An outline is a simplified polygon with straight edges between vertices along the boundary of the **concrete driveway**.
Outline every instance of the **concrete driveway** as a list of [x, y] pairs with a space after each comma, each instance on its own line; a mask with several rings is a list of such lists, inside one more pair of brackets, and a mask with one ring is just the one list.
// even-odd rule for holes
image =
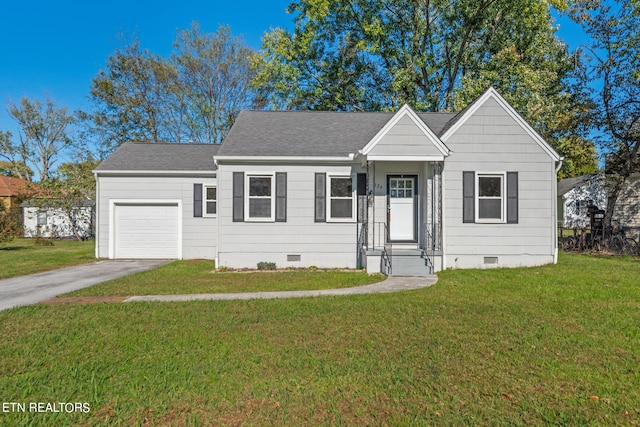
[[0, 311], [14, 307], [42, 302], [58, 295], [87, 287], [106, 281], [118, 278], [135, 273], [152, 269], [171, 262], [167, 260], [105, 260], [88, 264], [25, 276], [0, 280]]

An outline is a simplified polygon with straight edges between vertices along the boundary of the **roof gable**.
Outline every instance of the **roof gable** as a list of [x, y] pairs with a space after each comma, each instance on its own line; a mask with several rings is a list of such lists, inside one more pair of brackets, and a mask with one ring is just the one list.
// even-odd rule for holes
[[516, 111], [497, 91], [495, 88], [491, 87], [477, 99], [458, 114], [446, 127], [441, 137], [442, 141], [445, 142], [463, 126], [467, 120], [471, 117], [484, 105], [491, 99], [510, 116], [542, 149], [548, 155], [555, 161], [559, 161], [563, 159]]
[[443, 158], [449, 155], [449, 150], [430, 128], [406, 103], [376, 134], [361, 151], [369, 160], [409, 157], [417, 161], [423, 158]]
[[[268, 159], [290, 160], [307, 159], [313, 160], [324, 159], [349, 159], [364, 148], [388, 122], [398, 114], [383, 112], [342, 112], [320, 111], [267, 111], [246, 110], [241, 112], [216, 156], [217, 160], [232, 159], [253, 160]], [[421, 126], [427, 126], [434, 134], [439, 133], [455, 114], [449, 113], [413, 113]]]

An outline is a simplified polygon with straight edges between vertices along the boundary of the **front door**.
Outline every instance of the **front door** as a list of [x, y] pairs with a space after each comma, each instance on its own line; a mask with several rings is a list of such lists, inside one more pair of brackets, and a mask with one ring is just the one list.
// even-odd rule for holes
[[408, 242], [416, 242], [416, 220], [417, 208], [416, 204], [417, 198], [416, 183], [417, 181], [416, 176], [401, 175], [403, 176], [388, 176], [388, 216], [389, 240], [399, 242], [403, 241]]

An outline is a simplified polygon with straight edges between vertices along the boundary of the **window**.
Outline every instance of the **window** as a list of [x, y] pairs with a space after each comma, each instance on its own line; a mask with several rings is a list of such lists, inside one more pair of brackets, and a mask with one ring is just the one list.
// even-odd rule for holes
[[505, 214], [505, 208], [504, 197], [505, 193], [504, 182], [505, 184], [504, 174], [478, 174], [477, 177], [477, 221], [482, 222], [504, 222]]
[[329, 201], [328, 206], [328, 221], [353, 221], [355, 216], [355, 209], [353, 185], [353, 179], [349, 176], [330, 176], [328, 179], [328, 197]]
[[214, 186], [204, 186], [205, 215], [206, 216], [215, 216], [217, 212], [217, 188]]
[[37, 216], [37, 226], [46, 226], [47, 224], [47, 212], [42, 210], [39, 210]]
[[267, 175], [247, 175], [246, 180], [246, 195], [247, 193], [246, 204], [247, 220], [260, 221], [274, 221], [274, 215], [274, 177], [272, 173]]

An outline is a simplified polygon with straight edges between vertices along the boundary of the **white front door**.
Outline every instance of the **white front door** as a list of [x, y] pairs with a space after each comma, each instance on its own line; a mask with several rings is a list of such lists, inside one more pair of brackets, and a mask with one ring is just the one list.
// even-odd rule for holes
[[416, 199], [416, 178], [412, 176], [410, 177], [389, 177], [388, 190], [389, 188], [389, 212], [388, 216], [389, 238], [392, 241], [416, 241], [416, 207], [415, 203]]

